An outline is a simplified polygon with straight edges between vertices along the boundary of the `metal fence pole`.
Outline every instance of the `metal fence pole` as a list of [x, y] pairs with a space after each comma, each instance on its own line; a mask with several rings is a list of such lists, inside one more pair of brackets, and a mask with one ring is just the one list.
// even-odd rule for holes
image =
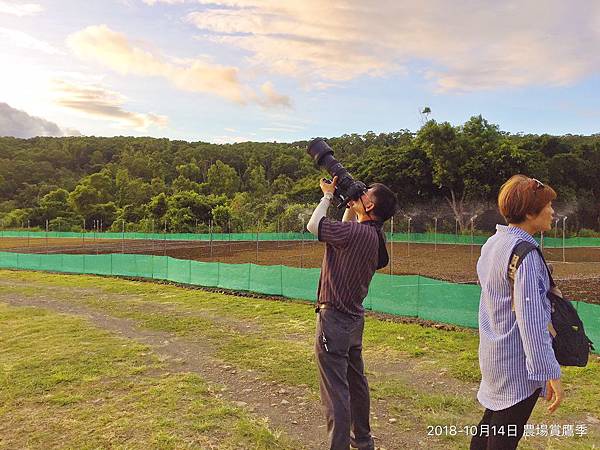
[[408, 218], [407, 235], [407, 257], [410, 257], [410, 248], [411, 230], [411, 225], [412, 217], [408, 216], [405, 216]]
[[213, 223], [212, 219], [209, 219], [209, 241], [210, 255], [211, 260], [213, 256]]
[[257, 222], [256, 240], [256, 264], [260, 263], [259, 262], [259, 231], [258, 224]]
[[166, 241], [167, 237], [167, 221], [165, 220], [164, 224], [163, 249], [163, 256], [166, 256], [166, 251], [167, 245]]
[[155, 232], [155, 221], [153, 217], [152, 222], [151, 239], [152, 245], [151, 243], [152, 249], [152, 254], [154, 254], [155, 238], [154, 234]]
[[46, 223], [46, 237], [46, 254], [48, 254], [49, 253], [48, 248], [48, 238], [49, 226], [49, 222], [47, 218]]
[[437, 252], [437, 232], [438, 218], [436, 217], [434, 217], [434, 251]]
[[455, 229], [456, 241], [458, 244], [459, 228], [459, 223], [458, 219], [455, 218]]
[[477, 216], [476, 214], [475, 216], [471, 217], [470, 221], [471, 223], [471, 249], [470, 256], [472, 262], [474, 255], [474, 221]]
[[125, 245], [124, 241], [125, 227], [125, 221], [123, 218], [122, 223], [122, 254], [124, 254], [124, 249]]
[[28, 252], [30, 252], [30, 219], [28, 219], [27, 224], [28, 232], [27, 234], [28, 238], [27, 240]]
[[300, 267], [303, 268], [304, 260], [303, 262], [304, 256], [304, 243], [305, 237], [304, 239], [305, 221], [304, 216], [302, 216], [302, 224], [301, 243], [300, 262]]
[[232, 220], [228, 219], [228, 226], [229, 244], [229, 254], [233, 253], [232, 252], [231, 239], [231, 221]]
[[567, 216], [564, 216], [563, 219], [562, 241], [563, 258], [563, 262], [566, 262], [565, 243], [565, 237], [566, 229], [565, 231], [566, 225]]
[[390, 230], [390, 266], [389, 270], [390, 276], [393, 274], [394, 256], [393, 248], [394, 240], [393, 242], [394, 224], [394, 216], [391, 217]]

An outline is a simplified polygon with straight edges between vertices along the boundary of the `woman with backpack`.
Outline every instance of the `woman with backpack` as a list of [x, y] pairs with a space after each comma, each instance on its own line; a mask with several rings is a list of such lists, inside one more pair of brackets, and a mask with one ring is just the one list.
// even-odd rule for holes
[[486, 409], [471, 442], [471, 450], [515, 449], [524, 432], [524, 428], [539, 397], [543, 396], [551, 403], [547, 410], [554, 413], [564, 398], [561, 382], [561, 370], [554, 353], [549, 328], [551, 321], [551, 306], [546, 294], [551, 288], [549, 274], [541, 254], [535, 250], [527, 253], [514, 273], [514, 282], [509, 279], [508, 273], [515, 246], [524, 241], [537, 246], [534, 235], [550, 230], [553, 218], [552, 202], [556, 197], [556, 191], [535, 179], [516, 174], [502, 186], [498, 198], [499, 210], [509, 225], [497, 225], [497, 232], [483, 245], [477, 265], [477, 271], [482, 291], [479, 312], [479, 360], [482, 377], [477, 399]]

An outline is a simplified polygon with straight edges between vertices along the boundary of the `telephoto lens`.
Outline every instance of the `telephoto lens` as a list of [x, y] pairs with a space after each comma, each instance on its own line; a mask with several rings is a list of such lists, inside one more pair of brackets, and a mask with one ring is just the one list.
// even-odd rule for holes
[[318, 166], [326, 170], [332, 178], [338, 176], [337, 184], [335, 189], [334, 196], [339, 202], [338, 207], [345, 208], [350, 200], [358, 200], [362, 194], [366, 193], [367, 187], [363, 182], [354, 180], [340, 162], [335, 159], [333, 149], [321, 138], [316, 138], [308, 144], [307, 153], [311, 156]]

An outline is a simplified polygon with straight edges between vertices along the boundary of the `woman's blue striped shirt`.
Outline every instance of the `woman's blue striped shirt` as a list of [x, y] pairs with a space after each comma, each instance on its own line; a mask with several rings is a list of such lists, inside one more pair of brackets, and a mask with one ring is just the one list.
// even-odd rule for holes
[[550, 321], [551, 307], [546, 295], [551, 286], [543, 260], [537, 252], [533, 251], [524, 258], [515, 276], [514, 293], [514, 310], [512, 309], [511, 286], [507, 276], [509, 259], [516, 244], [524, 240], [538, 245], [532, 236], [519, 227], [496, 225], [497, 232], [483, 245], [477, 265], [477, 271], [481, 287], [479, 314], [479, 360], [482, 378], [477, 398], [484, 407], [495, 411], [505, 409], [532, 395], [535, 390], [541, 387], [544, 396], [546, 380], [560, 378], [560, 367], [554, 355], [548, 325]]

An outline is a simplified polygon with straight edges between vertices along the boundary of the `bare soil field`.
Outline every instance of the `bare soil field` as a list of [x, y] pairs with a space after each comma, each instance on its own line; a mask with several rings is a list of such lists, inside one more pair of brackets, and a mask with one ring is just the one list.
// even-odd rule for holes
[[[320, 267], [325, 245], [315, 241], [217, 241], [211, 243], [206, 241], [137, 240], [86, 239], [46, 239], [0, 238], [0, 250], [27, 253], [57, 253], [80, 254], [128, 253], [165, 255], [180, 259], [188, 259], [204, 261], [219, 261], [225, 263], [252, 263], [264, 265], [283, 265], [295, 267]], [[415, 274], [459, 283], [477, 283], [476, 264], [480, 251], [480, 246], [406, 243], [388, 243], [388, 251], [391, 257], [391, 264], [380, 272], [395, 274]], [[553, 264], [555, 278], [566, 295], [572, 299], [600, 304], [600, 248], [565, 248], [563, 261], [563, 249], [546, 249], [544, 251], [548, 261]]]

